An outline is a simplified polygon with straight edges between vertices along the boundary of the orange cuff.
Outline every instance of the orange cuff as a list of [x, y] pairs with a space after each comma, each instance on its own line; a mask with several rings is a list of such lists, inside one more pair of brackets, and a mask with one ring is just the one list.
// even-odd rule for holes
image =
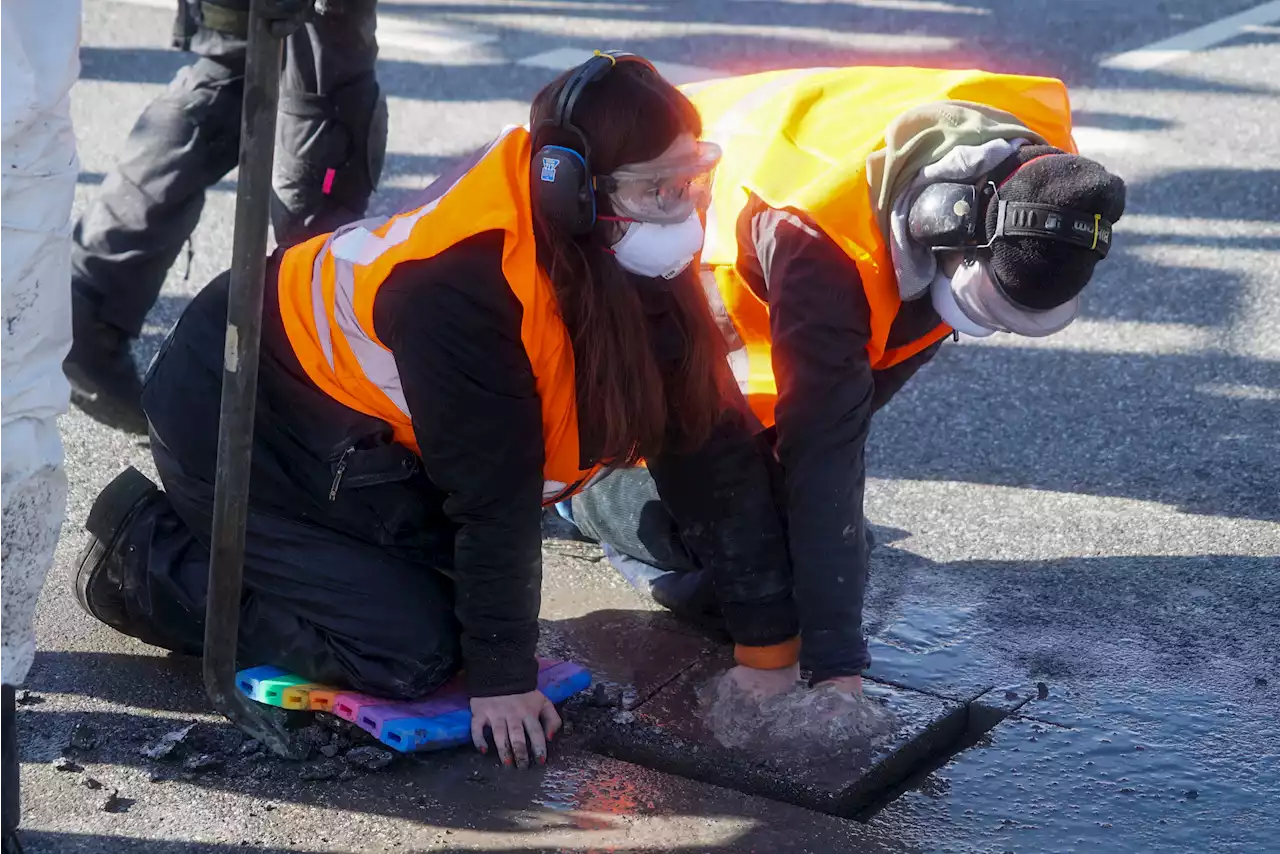
[[740, 644], [735, 645], [734, 656], [737, 663], [747, 667], [770, 670], [788, 667], [798, 662], [801, 645], [801, 639], [797, 636], [785, 642], [769, 646], [747, 646]]

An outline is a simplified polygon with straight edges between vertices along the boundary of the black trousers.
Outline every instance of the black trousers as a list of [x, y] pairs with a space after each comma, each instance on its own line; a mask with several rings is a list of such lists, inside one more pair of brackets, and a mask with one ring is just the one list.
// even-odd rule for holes
[[0, 685], [0, 845], [4, 842], [5, 837], [17, 830], [20, 811], [18, 800], [18, 717], [12, 685]]
[[[106, 179], [100, 193], [74, 227], [73, 286], [98, 306], [98, 318], [136, 337], [159, 294], [168, 271], [199, 222], [207, 190], [237, 166], [246, 48], [245, 38], [197, 25], [191, 47], [199, 59], [179, 72], [166, 91], [148, 106], [131, 131], [115, 170]], [[363, 216], [381, 173], [387, 134], [386, 106], [376, 80], [376, 0], [345, 0], [324, 4], [321, 12], [285, 42], [275, 159], [272, 216], [277, 243], [288, 246]], [[226, 7], [245, 15], [249, 0], [220, 0], [223, 18]]]
[[[311, 680], [396, 699], [420, 697], [446, 681], [460, 668], [459, 631], [453, 612], [452, 583], [436, 568], [309, 519], [249, 508], [238, 650], [241, 668], [271, 663]], [[123, 563], [127, 609], [150, 640], [181, 652], [198, 655], [202, 648], [210, 556], [214, 485], [186, 473], [159, 436], [152, 433], [152, 452], [165, 490], [132, 519], [114, 553]]]

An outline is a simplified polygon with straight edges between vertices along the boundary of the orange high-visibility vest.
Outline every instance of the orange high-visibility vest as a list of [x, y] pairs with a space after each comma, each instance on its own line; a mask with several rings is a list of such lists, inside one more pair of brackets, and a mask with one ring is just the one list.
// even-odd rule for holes
[[569, 334], [561, 319], [552, 284], [537, 262], [529, 190], [530, 136], [524, 129], [509, 128], [481, 155], [476, 163], [440, 196], [418, 208], [392, 217], [367, 219], [293, 247], [283, 255], [278, 282], [280, 307], [289, 341], [308, 377], [324, 392], [341, 404], [389, 423], [398, 442], [420, 453], [392, 351], [377, 338], [373, 317], [376, 294], [398, 263], [434, 257], [465, 239], [492, 230], [504, 234], [502, 268], [506, 281], [523, 308], [521, 337], [534, 374], [541, 403], [544, 449], [544, 501], [559, 500], [588, 480], [595, 470], [579, 469], [580, 457], [573, 352]]
[[768, 308], [745, 283], [737, 270], [737, 222], [752, 193], [774, 209], [791, 209], [805, 214], [856, 264], [870, 308], [871, 337], [865, 349], [873, 369], [884, 369], [909, 358], [952, 332], [942, 324], [923, 337], [898, 348], [887, 348], [888, 335], [901, 304], [889, 249], [876, 221], [866, 170], [867, 155], [883, 147], [886, 127], [906, 110], [937, 101], [969, 101], [1005, 110], [1055, 146], [1074, 153], [1068, 97], [1064, 84], [1056, 79], [988, 73], [984, 71], [883, 67], [780, 71], [694, 84], [684, 88], [703, 116], [704, 137], [722, 146], [724, 155], [716, 170], [702, 263], [712, 271], [720, 298], [745, 345], [747, 360], [740, 378], [753, 409], [768, 427], [773, 423], [777, 390], [772, 367]]

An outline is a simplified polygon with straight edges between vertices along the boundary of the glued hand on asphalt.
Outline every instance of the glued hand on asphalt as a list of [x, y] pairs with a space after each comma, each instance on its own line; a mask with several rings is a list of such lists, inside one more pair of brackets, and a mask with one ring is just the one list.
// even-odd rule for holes
[[738, 664], [726, 673], [726, 678], [748, 696], [756, 700], [762, 700], [791, 691], [800, 679], [799, 664], [794, 664], [778, 669], [760, 669]]
[[824, 686], [832, 686], [837, 692], [852, 696], [861, 696], [862, 692], [862, 677], [859, 675], [855, 676], [834, 677], [817, 684], [814, 688], [820, 688]]
[[473, 743], [481, 753], [488, 753], [484, 730], [490, 728], [499, 758], [505, 766], [529, 767], [531, 759], [545, 765], [548, 743], [561, 726], [561, 719], [553, 704], [542, 692], [536, 690], [522, 694], [470, 699]]

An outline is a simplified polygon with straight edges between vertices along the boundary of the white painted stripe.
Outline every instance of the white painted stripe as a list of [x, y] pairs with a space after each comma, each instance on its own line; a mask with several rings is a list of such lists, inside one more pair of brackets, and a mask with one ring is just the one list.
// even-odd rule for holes
[[[448, 55], [497, 41], [498, 35], [440, 24], [426, 23], [418, 19], [380, 14], [378, 18], [377, 39], [380, 47], [396, 47], [430, 55]], [[173, 14], [176, 0], [109, 0], [120, 4], [160, 9]]]
[[1138, 234], [1171, 238], [1169, 242], [1177, 243], [1177, 237], [1219, 237], [1280, 240], [1280, 223], [1268, 220], [1224, 219], [1181, 217], [1134, 213], [1125, 213], [1122, 231], [1127, 234]]
[[1228, 40], [1254, 26], [1271, 24], [1280, 21], [1280, 2], [1267, 2], [1253, 8], [1144, 47], [1113, 56], [1099, 63], [1102, 68], [1136, 71], [1145, 71], [1180, 59]]
[[1081, 153], [1087, 156], [1144, 150], [1148, 147], [1145, 139], [1138, 132], [1122, 131], [1084, 126], [1077, 126], [1071, 131]]
[[111, 0], [122, 4], [162, 9], [174, 14], [176, 8], [176, 2], [169, 2], [169, 0]]
[[1116, 354], [1194, 354], [1217, 351], [1221, 346], [1221, 333], [1214, 329], [1188, 324], [1080, 318], [1063, 331], [1047, 337], [1033, 338], [1008, 334], [999, 334], [980, 339], [962, 337], [960, 346], [1048, 350]]
[[[992, 14], [989, 9], [965, 6], [940, 0], [833, 0], [839, 5], [903, 12], [957, 14], [982, 16]], [[734, 2], [748, 2], [796, 5], [825, 5], [833, 2], [832, 0], [730, 0]]]
[[[517, 64], [560, 71], [568, 69], [582, 63], [592, 55], [591, 50], [572, 48], [558, 48], [518, 60]], [[655, 61], [656, 68], [667, 80], [676, 85], [702, 81], [724, 76], [725, 73], [702, 67]]]
[[1260, 386], [1220, 384], [1209, 384], [1197, 386], [1195, 390], [1200, 393], [1216, 397], [1241, 400], [1280, 402], [1280, 388], [1272, 388]]
[[450, 54], [497, 41], [499, 35], [454, 27], [442, 24], [431, 24], [415, 19], [379, 15], [376, 35], [379, 47], [397, 47], [425, 54]]

